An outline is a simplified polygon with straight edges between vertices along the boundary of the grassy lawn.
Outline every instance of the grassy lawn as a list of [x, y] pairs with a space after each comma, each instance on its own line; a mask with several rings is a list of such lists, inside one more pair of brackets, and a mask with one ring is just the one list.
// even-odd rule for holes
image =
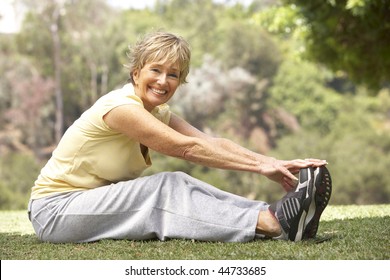
[[78, 260], [82, 259], [95, 260], [129, 260], [133, 259], [156, 260], [252, 260], [260, 259], [271, 260], [288, 260], [292, 259], [303, 260], [390, 260], [390, 204], [384, 205], [352, 206], [329, 206], [323, 214], [317, 238], [313, 240], [294, 243], [290, 242], [267, 240], [259, 240], [247, 243], [232, 243], [196, 242], [189, 240], [149, 241], [105, 240], [97, 242], [84, 244], [54, 244], [44, 243], [38, 240], [34, 233], [25, 211], [0, 211], [0, 254], [1, 260], [49, 260], [53, 259], [68, 260]]

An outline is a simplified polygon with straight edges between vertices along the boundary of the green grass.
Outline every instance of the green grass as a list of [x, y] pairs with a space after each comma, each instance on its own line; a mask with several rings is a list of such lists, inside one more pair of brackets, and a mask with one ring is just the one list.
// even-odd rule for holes
[[329, 206], [323, 214], [317, 238], [313, 240], [294, 243], [290, 242], [267, 240], [259, 240], [247, 243], [194, 242], [190, 240], [149, 241], [105, 240], [97, 242], [82, 244], [50, 244], [39, 241], [35, 235], [24, 211], [0, 211], [0, 256], [2, 260], [47, 260], [51, 259], [70, 260], [86, 259], [91, 260], [126, 260], [135, 259], [158, 260], [237, 260], [257, 259], [276, 260], [287, 260], [291, 259], [308, 260], [386, 260], [390, 259], [390, 204], [385, 205], [357, 206]]

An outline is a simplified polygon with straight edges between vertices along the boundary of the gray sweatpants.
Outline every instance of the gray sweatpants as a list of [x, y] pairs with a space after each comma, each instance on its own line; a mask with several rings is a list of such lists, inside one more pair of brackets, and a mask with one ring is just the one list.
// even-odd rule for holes
[[244, 242], [254, 240], [259, 211], [268, 209], [268, 203], [250, 200], [221, 190], [181, 172], [166, 172], [85, 191], [70, 192], [30, 201], [29, 206], [29, 216], [36, 233], [41, 240], [55, 243], [72, 242], [89, 242], [104, 239], [128, 239], [133, 240], [181, 238], [207, 241]]

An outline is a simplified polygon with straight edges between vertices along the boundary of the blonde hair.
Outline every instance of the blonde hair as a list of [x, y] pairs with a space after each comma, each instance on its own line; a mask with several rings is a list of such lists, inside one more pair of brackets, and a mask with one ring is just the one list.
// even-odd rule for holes
[[168, 61], [178, 65], [180, 70], [179, 83], [182, 84], [187, 83], [186, 79], [189, 72], [191, 52], [189, 45], [182, 37], [170, 33], [158, 31], [160, 32], [151, 33], [140, 39], [137, 42], [133, 47], [129, 46], [129, 51], [127, 54], [129, 58], [129, 63], [124, 66], [130, 70], [130, 82], [134, 84], [133, 75], [134, 71], [142, 69], [145, 64], [152, 62], [160, 62], [164, 63]]

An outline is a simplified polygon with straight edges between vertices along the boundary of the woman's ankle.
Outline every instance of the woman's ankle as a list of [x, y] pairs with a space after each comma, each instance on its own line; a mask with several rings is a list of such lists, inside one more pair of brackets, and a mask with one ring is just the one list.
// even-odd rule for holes
[[272, 213], [268, 210], [264, 210], [266, 211], [261, 211], [259, 212], [258, 221], [256, 227], [256, 233], [260, 234], [264, 234], [266, 236], [271, 237], [275, 237], [280, 236], [281, 232], [281, 228], [279, 223]]

